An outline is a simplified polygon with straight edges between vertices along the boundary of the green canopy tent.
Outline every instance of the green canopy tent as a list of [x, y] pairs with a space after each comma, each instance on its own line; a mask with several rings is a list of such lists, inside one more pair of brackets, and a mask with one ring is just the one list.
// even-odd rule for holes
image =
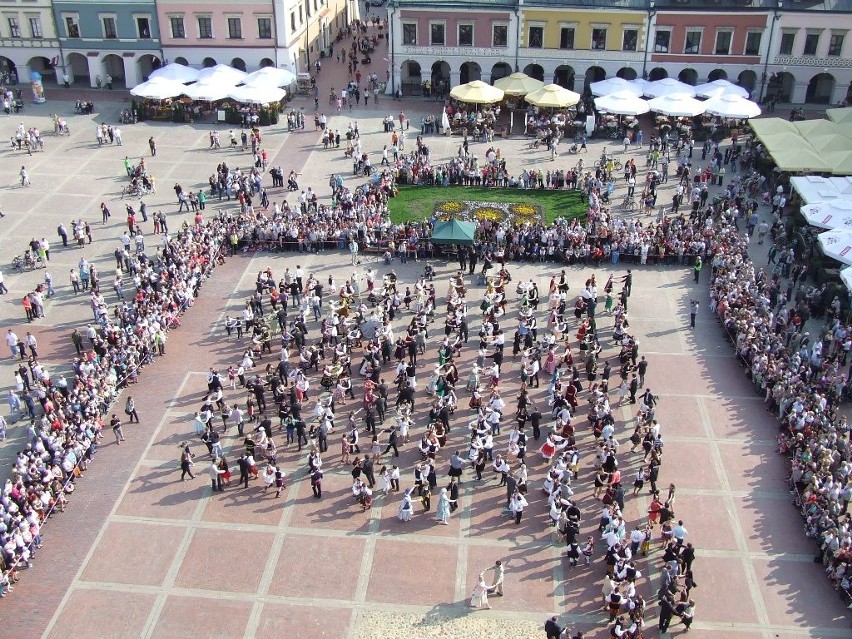
[[470, 222], [460, 221], [453, 219], [448, 221], [436, 222], [432, 231], [432, 243], [438, 244], [473, 245], [476, 227], [476, 223]]

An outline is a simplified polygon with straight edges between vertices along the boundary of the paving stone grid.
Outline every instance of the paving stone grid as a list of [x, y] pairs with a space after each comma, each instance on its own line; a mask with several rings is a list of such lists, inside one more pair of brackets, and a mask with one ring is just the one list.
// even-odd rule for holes
[[[601, 558], [590, 567], [567, 568], [548, 528], [546, 503], [539, 489], [546, 465], [530, 446], [530, 508], [517, 528], [499, 513], [503, 492], [493, 477], [475, 487], [468, 474], [462, 487], [462, 506], [446, 526], [435, 526], [430, 515], [419, 514], [405, 525], [396, 519], [398, 496], [380, 497], [366, 514], [352, 505], [348, 474], [331, 444], [322, 501], [314, 500], [304, 476], [304, 456], [291, 448], [279, 457], [293, 481], [279, 500], [256, 486], [211, 495], [201, 462], [195, 482], [179, 482], [178, 444], [190, 438], [191, 417], [206, 389], [205, 372], [210, 364], [222, 369], [239, 358], [239, 345], [224, 340], [220, 318], [240, 308], [259, 270], [269, 265], [277, 275], [298, 263], [324, 280], [331, 275], [339, 282], [353, 273], [347, 254], [335, 252], [319, 255], [242, 255], [219, 268], [168, 344], [168, 352], [133, 389], [143, 424], [126, 428], [126, 446], [104, 445], [65, 514], [52, 518], [45, 528], [45, 547], [0, 610], [3, 626], [16, 637], [64, 637], [89, 632], [108, 637], [268, 636], [274, 632], [290, 638], [357, 637], [540, 637], [543, 620], [554, 613], [591, 637], [608, 636], [600, 602]], [[750, 388], [713, 318], [704, 313], [693, 332], [687, 328], [689, 298], [707, 299], [706, 280], [695, 286], [687, 269], [638, 267], [630, 303], [631, 327], [651, 363], [647, 383], [662, 399], [658, 412], [667, 446], [660, 484], [674, 480], [678, 487], [676, 514], [685, 521], [696, 548], [697, 612], [692, 637], [850, 637], [849, 617], [817, 565], [786, 490], [784, 462], [774, 452], [777, 426]], [[172, 226], [183, 220], [170, 196], [173, 182], [200, 189], [217, 162], [246, 165], [248, 156], [233, 151], [207, 152], [207, 127], [146, 123], [123, 127], [125, 147], [96, 148], [93, 123], [115, 118], [110, 105], [102, 116], [70, 118], [71, 138], [47, 137], [47, 151], [30, 156], [5, 150], [0, 172], [0, 204], [7, 217], [0, 222], [0, 257], [7, 264], [33, 234], [54, 239], [57, 224], [81, 215], [99, 223], [98, 204], [104, 199], [117, 214], [108, 226], [95, 225], [95, 243], [82, 251], [54, 247], [50, 269], [63, 290], [47, 307], [47, 317], [31, 325], [53, 370], [71, 359], [70, 330], [89, 319], [86, 303], [68, 291], [64, 276], [83, 254], [110, 271], [111, 254], [122, 228], [122, 159], [146, 156], [148, 136], [158, 139], [158, 156], [148, 160], [161, 188], [147, 206], [168, 212]], [[307, 131], [288, 135], [280, 126], [264, 130], [264, 142], [274, 165], [302, 170], [302, 181], [324, 193], [331, 170], [349, 176], [351, 164], [339, 151], [323, 151], [310, 123]], [[434, 102], [407, 101], [330, 115], [331, 126], [344, 130], [350, 116], [358, 119], [366, 149], [376, 154], [388, 137], [381, 133], [381, 115], [404, 108], [412, 117], [435, 111]], [[477, 574], [499, 558], [507, 562], [506, 597], [490, 599], [494, 610], [472, 612], [465, 607]], [[579, 415], [584, 461], [578, 494], [584, 514], [581, 535], [593, 534], [600, 510], [589, 491], [591, 436]], [[18, 300], [43, 274], [36, 272], [5, 277], [11, 292], [0, 301], [3, 327], [24, 330]], [[515, 166], [552, 167], [546, 154], [516, 138], [497, 143]], [[49, 103], [0, 124], [7, 136], [20, 120], [50, 131], [49, 112], [70, 112], [70, 103]], [[510, 265], [515, 279], [533, 279], [546, 291], [554, 265]], [[640, 591], [650, 601], [658, 577], [656, 554], [641, 563]], [[518, 384], [518, 359], [506, 358], [505, 394], [511, 406]], [[594, 272], [601, 283], [611, 271], [606, 267], [567, 269], [574, 288]], [[616, 408], [619, 438], [626, 442], [635, 417], [629, 405]], [[454, 156], [459, 140], [429, 137], [435, 158]], [[417, 443], [410, 443], [400, 457], [404, 485], [410, 481]], [[626, 514], [630, 522], [643, 518], [648, 498], [628, 498]], [[448, 450], [463, 446], [464, 409], [454, 420]], [[415, 282], [423, 264], [393, 265], [403, 284]], [[1, 451], [6, 466], [23, 438], [19, 424]], [[341, 72], [327, 66], [320, 81], [323, 96], [331, 85], [340, 86]], [[435, 285], [441, 298], [454, 265], [439, 265]], [[433, 345], [419, 368], [421, 390], [437, 356]], [[34, 187], [14, 187], [20, 164], [27, 164]], [[424, 427], [428, 399], [418, 392], [417, 433]], [[622, 454], [623, 475], [635, 474], [638, 459]], [[458, 369], [465, 376], [473, 356], [467, 348]], [[481, 298], [482, 288], [471, 286], [471, 307]], [[586, 160], [598, 157], [602, 144], [593, 142]], [[563, 155], [557, 166], [572, 166], [577, 158]], [[11, 379], [11, 360], [2, 362], [4, 379]], [[226, 451], [234, 458], [235, 438], [226, 438]], [[545, 406], [544, 386], [532, 395]], [[444, 473], [449, 452], [443, 451], [439, 471]], [[647, 637], [656, 637], [655, 623], [649, 623]], [[607, 341], [606, 356], [618, 355]], [[404, 312], [396, 327], [411, 318]], [[612, 323], [603, 319], [604, 336]]]

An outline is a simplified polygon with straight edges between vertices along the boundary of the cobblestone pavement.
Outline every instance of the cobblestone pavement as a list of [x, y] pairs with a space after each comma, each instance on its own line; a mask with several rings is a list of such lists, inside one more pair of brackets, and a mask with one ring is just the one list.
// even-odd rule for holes
[[[279, 458], [292, 481], [280, 499], [264, 494], [254, 481], [247, 491], [232, 486], [215, 497], [207, 486], [204, 461], [195, 466], [201, 478], [179, 482], [178, 444], [190, 438], [192, 417], [206, 389], [204, 373], [210, 365], [225, 368], [239, 359], [240, 345], [225, 339], [220, 318], [241, 308], [259, 269], [269, 266], [277, 275], [298, 263], [308, 272], [342, 281], [354, 272], [347, 254], [334, 252], [317, 255], [243, 255], [218, 268], [169, 342], [167, 355], [146, 371], [133, 391], [143, 423], [126, 428], [127, 446], [103, 445], [66, 511], [44, 526], [45, 546], [0, 611], [4, 627], [18, 638], [94, 633], [106, 637], [180, 637], [397, 638], [542, 637], [543, 620], [554, 614], [591, 638], [608, 636], [600, 599], [601, 555], [591, 567], [568, 568], [553, 540], [540, 484], [546, 465], [530, 446], [531, 506], [518, 527], [500, 514], [504, 491], [492, 476], [477, 485], [468, 473], [461, 489], [462, 506], [446, 526], [435, 526], [430, 515], [419, 512], [407, 525], [396, 520], [398, 495], [379, 496], [368, 513], [353, 506], [347, 473], [333, 445], [328, 457], [323, 500], [314, 500], [305, 479], [305, 452], [289, 447]], [[846, 612], [817, 565], [786, 491], [784, 461], [774, 453], [776, 425], [748, 384], [713, 318], [703, 314], [694, 331], [687, 328], [689, 298], [707, 299], [706, 280], [695, 286], [686, 267], [637, 267], [630, 304], [631, 327], [649, 361], [648, 385], [662, 397], [658, 413], [667, 445], [661, 480], [678, 484], [677, 516], [683, 519], [696, 547], [697, 613], [691, 636], [754, 639], [850, 636]], [[115, 120], [111, 107], [95, 117], [72, 116], [70, 138], [47, 136], [46, 152], [33, 155], [6, 150], [0, 169], [0, 260], [7, 265], [33, 235], [56, 240], [55, 226], [81, 216], [93, 222], [96, 242], [82, 250], [52, 245], [50, 268], [60, 291], [47, 307], [47, 317], [26, 327], [18, 300], [44, 273], [5, 274], [10, 293], [0, 300], [3, 329], [34, 330], [52, 371], [71, 359], [70, 331], [91, 318], [84, 299], [74, 299], [64, 276], [83, 254], [108, 271], [123, 225], [123, 157], [145, 157], [159, 185], [159, 194], [146, 199], [149, 210], [164, 209], [173, 228], [188, 217], [175, 212], [172, 184], [202, 188], [217, 162], [244, 165], [248, 157], [237, 150], [207, 151], [207, 125], [141, 124], [123, 127], [124, 147], [96, 147], [94, 122]], [[265, 129], [263, 142], [276, 166], [303, 171], [302, 183], [325, 193], [329, 172], [352, 173], [341, 151], [322, 151], [310, 122], [307, 131], [289, 134], [281, 126]], [[331, 126], [344, 129], [350, 116], [358, 119], [365, 148], [376, 154], [388, 137], [381, 132], [381, 115], [404, 108], [411, 117], [435, 111], [435, 102], [380, 102], [379, 106], [331, 116]], [[477, 574], [499, 558], [507, 563], [505, 598], [491, 598], [492, 611], [471, 611], [466, 605]], [[579, 415], [584, 460], [579, 493], [584, 535], [595, 532], [600, 509], [589, 493], [592, 437]], [[544, 151], [528, 150], [522, 138], [497, 142], [512, 166], [572, 167], [577, 158], [564, 155], [551, 164]], [[48, 103], [1, 122], [2, 134], [10, 135], [19, 120], [50, 131], [49, 113], [71, 111], [69, 103]], [[514, 279], [535, 279], [543, 290], [558, 269], [549, 263], [510, 266]], [[648, 601], [656, 589], [659, 552], [641, 562], [640, 589]], [[599, 281], [625, 272], [621, 266], [567, 269], [574, 288], [594, 272]], [[626, 441], [635, 418], [629, 404], [615, 408], [619, 437]], [[518, 359], [507, 358], [505, 395], [511, 406], [518, 384]], [[454, 156], [458, 140], [429, 137], [434, 158]], [[4, 469], [21, 444], [24, 426], [16, 425], [2, 451]], [[648, 501], [646, 494], [628, 499], [626, 514], [631, 523], [643, 517]], [[410, 469], [416, 458], [416, 440], [402, 450], [403, 486], [412, 482]], [[403, 284], [415, 282], [423, 264], [393, 265]], [[328, 64], [321, 78], [322, 95], [340, 83], [340, 70]], [[449, 450], [463, 446], [464, 410], [454, 420]], [[437, 290], [441, 298], [454, 265], [438, 265]], [[415, 433], [424, 427], [429, 401], [420, 392]], [[434, 341], [421, 368], [421, 389], [436, 359]], [[21, 164], [28, 166], [33, 187], [15, 186]], [[98, 207], [103, 200], [113, 209], [113, 221], [102, 227]], [[623, 454], [625, 477], [634, 474], [639, 459]], [[467, 348], [459, 368], [466, 377], [472, 355]], [[157, 158], [148, 155], [147, 137], [157, 139]], [[2, 379], [11, 380], [12, 361], [2, 362]], [[233, 460], [237, 437], [226, 437], [226, 449]], [[482, 289], [471, 285], [471, 307], [481, 299]], [[532, 395], [541, 407], [547, 400], [544, 386]], [[603, 145], [594, 142], [587, 158], [596, 159]], [[444, 476], [448, 455], [442, 453], [438, 471]], [[211, 214], [228, 203], [209, 202]], [[606, 357], [618, 355], [607, 339]], [[649, 623], [647, 637], [656, 637], [655, 624]], [[600, 319], [605, 336], [612, 322]], [[273, 189], [273, 201], [288, 195]], [[403, 312], [398, 328], [411, 317]]]

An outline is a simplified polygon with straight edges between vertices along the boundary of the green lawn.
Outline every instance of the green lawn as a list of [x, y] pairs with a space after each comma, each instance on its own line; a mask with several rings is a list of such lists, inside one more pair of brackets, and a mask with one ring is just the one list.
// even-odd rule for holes
[[586, 215], [587, 208], [581, 201], [579, 191], [553, 190], [533, 190], [480, 188], [463, 186], [444, 187], [399, 185], [399, 196], [389, 199], [390, 220], [395, 223], [424, 220], [431, 217], [437, 205], [443, 202], [453, 200], [483, 202], [528, 203], [541, 205], [547, 225], [551, 223], [558, 217], [570, 219]]

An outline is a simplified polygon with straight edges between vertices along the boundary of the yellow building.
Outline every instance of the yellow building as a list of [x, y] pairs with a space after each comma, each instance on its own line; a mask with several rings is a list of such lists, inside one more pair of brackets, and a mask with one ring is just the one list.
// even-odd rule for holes
[[552, 82], [578, 92], [588, 88], [588, 84], [614, 76], [633, 79], [641, 74], [645, 46], [646, 26], [648, 18], [647, 3], [643, 0], [598, 0], [578, 6], [563, 2], [544, 0], [524, 0], [520, 3], [518, 69], [547, 83]]

